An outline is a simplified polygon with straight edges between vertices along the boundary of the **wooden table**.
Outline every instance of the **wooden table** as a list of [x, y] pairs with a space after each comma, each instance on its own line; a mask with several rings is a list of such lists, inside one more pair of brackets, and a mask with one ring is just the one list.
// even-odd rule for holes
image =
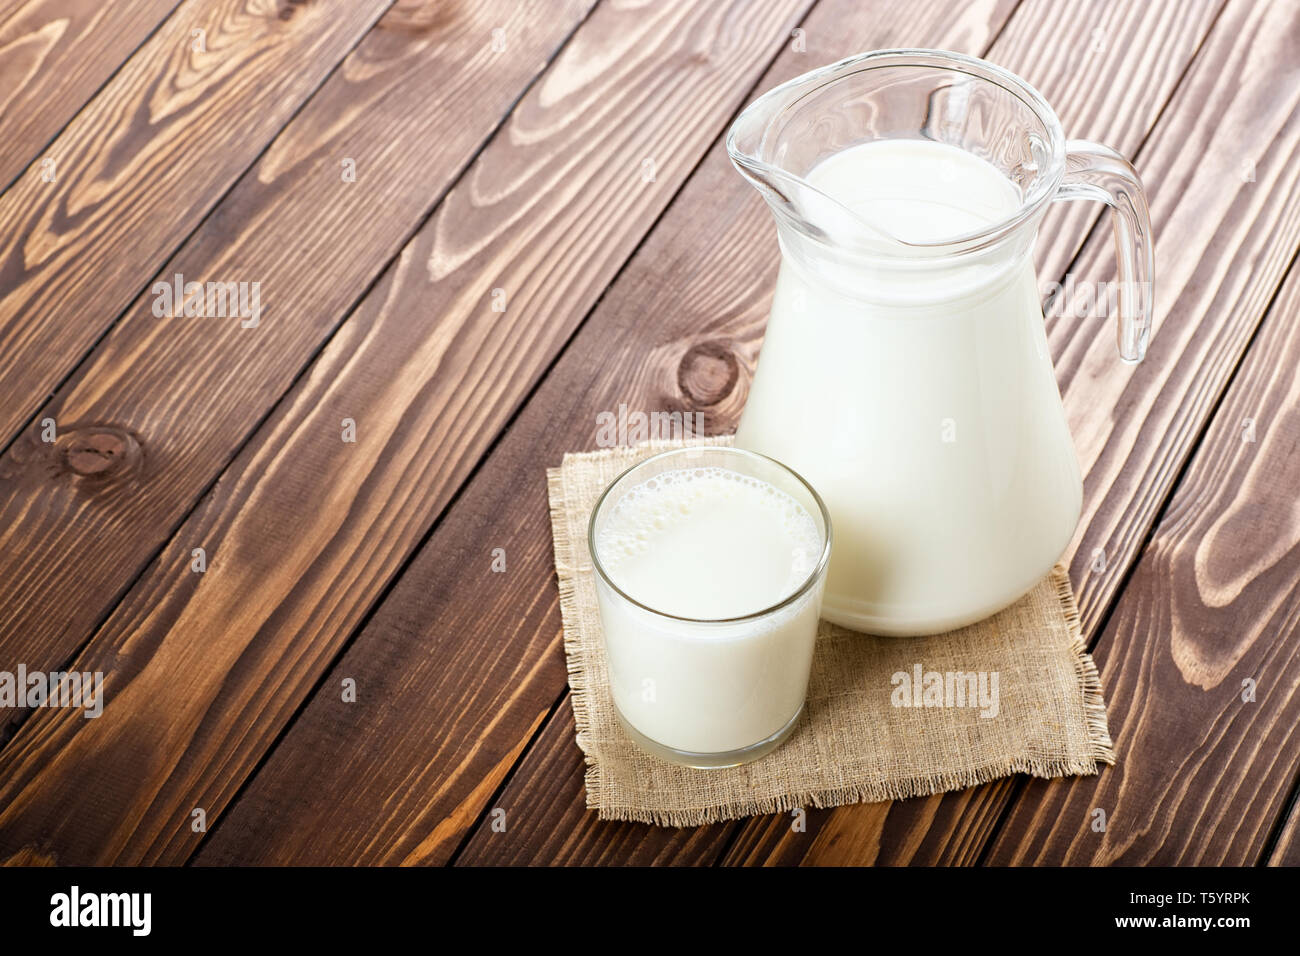
[[[0, 669], [103, 671], [106, 703], [98, 720], [71, 708], [8, 708], [0, 735], [0, 859], [31, 864], [940, 863], [1295, 864], [1300, 862], [1300, 377], [1300, 81], [1300, 5], [1292, 0], [907, 0], [404, 2], [385, 0], [32, 0], [0, 11], [0, 442]], [[1049, 316], [1048, 333], [1087, 488], [1070, 570], [1106, 692], [1119, 763], [1093, 778], [1016, 779], [920, 800], [809, 811], [806, 833], [780, 815], [686, 830], [598, 822], [585, 808], [566, 680], [543, 475], [566, 451], [592, 448], [600, 410], [702, 411], [710, 434], [734, 429], [760, 345], [779, 255], [766, 208], [728, 162], [720, 139], [740, 107], [771, 85], [854, 52], [889, 46], [941, 47], [985, 56], [1027, 78], [1055, 105], [1070, 135], [1103, 140], [1133, 157], [1149, 189], [1157, 236], [1157, 333], [1143, 366], [1120, 365], [1109, 321]], [[1062, 203], [1040, 233], [1040, 278], [1111, 279], [1111, 239], [1099, 206]], [[168, 316], [163, 287], [177, 278], [245, 291], [244, 311]]]

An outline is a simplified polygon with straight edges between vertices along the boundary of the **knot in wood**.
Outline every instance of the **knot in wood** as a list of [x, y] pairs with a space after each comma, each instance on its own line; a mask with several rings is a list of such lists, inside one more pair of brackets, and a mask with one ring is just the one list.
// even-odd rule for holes
[[134, 436], [126, 430], [110, 426], [97, 425], [70, 429], [59, 436], [58, 441], [62, 462], [68, 471], [81, 477], [104, 479], [124, 475], [134, 471], [140, 462], [140, 447]]
[[679, 364], [677, 374], [678, 388], [694, 407], [706, 407], [716, 405], [730, 395], [739, 378], [739, 363], [727, 342], [707, 341], [693, 345], [683, 356]]

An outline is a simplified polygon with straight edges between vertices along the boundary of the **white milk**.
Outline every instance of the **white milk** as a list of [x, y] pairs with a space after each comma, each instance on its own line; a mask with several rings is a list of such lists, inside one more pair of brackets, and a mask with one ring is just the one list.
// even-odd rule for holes
[[[804, 476], [822, 496], [832, 517], [836, 535], [822, 616], [849, 627], [880, 634], [936, 633], [976, 621], [1018, 599], [1068, 546], [1081, 510], [1081, 479], [1048, 355], [1032, 261], [1023, 246], [986, 255], [973, 263], [947, 261], [870, 269], [786, 250], [759, 364], [736, 437], [736, 445], [778, 459]], [[827, 158], [807, 176], [810, 183], [904, 241], [938, 241], [988, 227], [1012, 216], [1020, 204], [1015, 188], [997, 169], [965, 151], [930, 141], [886, 140], [853, 147]]]
[[630, 488], [613, 504], [594, 541], [602, 567], [620, 590], [640, 603], [668, 615], [696, 619], [684, 622], [646, 612], [619, 598], [598, 579], [598, 593], [614, 701], [625, 721], [650, 741], [678, 751], [716, 755], [746, 748], [773, 736], [798, 716], [804, 702], [815, 637], [820, 588], [814, 588], [783, 609], [753, 620], [719, 624], [720, 619], [752, 615], [781, 603], [804, 585], [820, 558], [823, 545], [818, 526], [798, 501], [762, 480], [718, 467], [667, 471]]

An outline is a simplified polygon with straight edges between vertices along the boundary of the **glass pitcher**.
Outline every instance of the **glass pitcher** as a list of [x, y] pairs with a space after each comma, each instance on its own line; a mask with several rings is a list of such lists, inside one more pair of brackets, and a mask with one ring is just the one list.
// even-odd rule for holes
[[739, 115], [726, 139], [730, 158], [766, 199], [776, 220], [782, 263], [761, 355], [736, 436], [736, 445], [776, 458], [804, 476], [823, 495], [836, 529], [822, 616], [854, 630], [883, 635], [935, 634], [977, 621], [1018, 600], [1052, 568], [1073, 536], [1081, 512], [1082, 481], [1050, 359], [1032, 255], [1039, 223], [1053, 200], [1095, 199], [1110, 204], [1118, 257], [1118, 346], [1124, 362], [1142, 361], [1151, 327], [1153, 256], [1148, 208], [1139, 178], [1129, 163], [1105, 145], [1066, 140], [1059, 121], [1041, 95], [1019, 78], [983, 60], [943, 51], [891, 50], [856, 56], [793, 80], [763, 95]]

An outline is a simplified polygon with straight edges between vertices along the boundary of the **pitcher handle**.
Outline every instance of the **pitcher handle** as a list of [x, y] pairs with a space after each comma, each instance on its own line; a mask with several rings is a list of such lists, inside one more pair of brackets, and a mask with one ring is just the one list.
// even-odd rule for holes
[[1140, 179], [1134, 167], [1121, 155], [1109, 147], [1084, 140], [1069, 140], [1066, 145], [1066, 173], [1054, 200], [1098, 200], [1110, 206], [1118, 267], [1119, 287], [1118, 346], [1122, 361], [1133, 365], [1145, 357], [1152, 323], [1154, 254], [1148, 205]]

